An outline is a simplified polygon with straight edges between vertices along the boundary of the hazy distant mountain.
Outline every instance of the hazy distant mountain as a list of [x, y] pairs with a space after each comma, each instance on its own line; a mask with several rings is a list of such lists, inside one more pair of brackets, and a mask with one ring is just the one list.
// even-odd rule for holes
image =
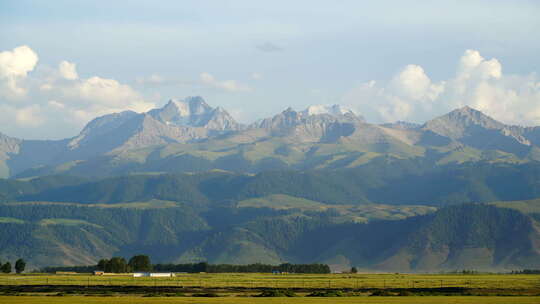
[[218, 169], [242, 172], [258, 172], [270, 169], [287, 169], [345, 168], [360, 166], [382, 157], [401, 159], [424, 158], [438, 165], [471, 161], [524, 162], [540, 159], [540, 127], [527, 128], [505, 125], [474, 109], [467, 107], [458, 109], [420, 125], [404, 122], [389, 123], [380, 125], [367, 123], [363, 117], [338, 105], [315, 105], [298, 112], [290, 108], [276, 115], [245, 126], [238, 123], [223, 109], [210, 107], [201, 97], [189, 97], [183, 100], [172, 99], [164, 107], [141, 114], [129, 111], [99, 117], [90, 122], [76, 137], [59, 141], [30, 141], [15, 139], [2, 135], [0, 139], [0, 176], [14, 176], [27, 177], [59, 173], [94, 176], [117, 175], [133, 172], [180, 172]]
[[[237, 123], [226, 111], [220, 108], [212, 108], [200, 97], [189, 97], [184, 100], [172, 100], [162, 108], [139, 114], [131, 111], [111, 114], [96, 118], [87, 124], [78, 136], [60, 141], [29, 141], [10, 138], [4, 135], [0, 135], [0, 176], [6, 177], [31, 168], [35, 168], [33, 172], [50, 172], [48, 167], [62, 165], [67, 168], [94, 158], [109, 159], [110, 155], [128, 150], [175, 143], [191, 142], [240, 130], [243, 126]], [[55, 153], [45, 153], [51, 150]]]
[[249, 129], [262, 129], [272, 136], [283, 137], [287, 137], [298, 142], [313, 142], [328, 141], [329, 138], [333, 138], [350, 135], [356, 124], [360, 124], [364, 122], [363, 118], [355, 115], [352, 111], [344, 109], [338, 105], [332, 106], [311, 106], [304, 110], [299, 112], [295, 111], [290, 107], [281, 113], [251, 125]]
[[92, 149], [95, 156], [101, 153], [110, 152], [115, 149], [123, 150], [170, 143], [175, 142], [186, 142], [206, 138], [211, 135], [222, 134], [223, 132], [239, 130], [241, 126], [225, 111], [219, 108], [212, 108], [200, 97], [189, 97], [184, 100], [170, 100], [163, 108], [151, 110], [147, 113], [138, 114], [134, 112], [128, 111], [116, 114], [112, 114], [97, 118], [90, 122], [77, 137], [70, 141], [69, 149]]
[[508, 126], [493, 119], [479, 111], [473, 109], [469, 107], [464, 107], [427, 122], [423, 127], [423, 129], [472, 147], [484, 150], [498, 150], [522, 156], [528, 152], [532, 144], [530, 140], [523, 136], [525, 129], [513, 126]]

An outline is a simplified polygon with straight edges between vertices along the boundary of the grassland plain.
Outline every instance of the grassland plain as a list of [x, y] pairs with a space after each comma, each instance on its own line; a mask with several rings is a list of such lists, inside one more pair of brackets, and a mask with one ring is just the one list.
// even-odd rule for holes
[[92, 297], [70, 296], [59, 297], [53, 296], [14, 296], [10, 297], [0, 296], [0, 303], [13, 304], [60, 304], [64, 303], [91, 304], [97, 303], [142, 304], [167, 304], [171, 303], [212, 304], [216, 303], [231, 304], [283, 304], [287, 303], [300, 304], [317, 304], [321, 303], [344, 304], [360, 303], [371, 304], [438, 304], [442, 303], [455, 304], [504, 304], [508, 303], [523, 304], [535, 304], [540, 303], [540, 297], [470, 297], [465, 296], [459, 297], [425, 297], [421, 296], [417, 297], [353, 297], [331, 298], [264, 298], [230, 297], [209, 298], [195, 297], [179, 297], [175, 298], [165, 297], [144, 298], [127, 296], [128, 297]]
[[[252, 304], [277, 303], [368, 303], [412, 303], [418, 304], [439, 303], [472, 304], [495, 303], [540, 303], [540, 275], [478, 274], [332, 274], [325, 275], [305, 274], [239, 274], [235, 273], [219, 274], [200, 273], [198, 274], [179, 274], [172, 278], [134, 278], [127, 275], [95, 276], [86, 274], [64, 275], [31, 274], [15, 275], [0, 275], [0, 303], [38, 303], [42, 304], [55, 303], [75, 303], [79, 304], [108, 303], [127, 303], [131, 304], [160, 303], [225, 303]], [[256, 297], [266, 292], [278, 292], [272, 297]], [[290, 292], [296, 297], [285, 297]], [[330, 298], [328, 294], [339, 294]]]
[[65, 275], [48, 275], [44, 274], [0, 275], [0, 285], [69, 285], [92, 286], [97, 285], [120, 286], [154, 286], [220, 288], [229, 287], [258, 288], [347, 288], [351, 289], [366, 288], [430, 288], [453, 287], [496, 289], [518, 289], [537, 290], [540, 295], [540, 275], [488, 274], [360, 274], [280, 274], [282, 275], [256, 273], [250, 274], [226, 273], [215, 274], [211, 273], [187, 274], [180, 273], [171, 278], [134, 278], [128, 275], [118, 275], [96, 276], [87, 274]]

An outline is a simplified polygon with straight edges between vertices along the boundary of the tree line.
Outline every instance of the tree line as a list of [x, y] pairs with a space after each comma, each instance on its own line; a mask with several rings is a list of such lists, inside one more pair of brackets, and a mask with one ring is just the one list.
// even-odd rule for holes
[[160, 272], [174, 272], [197, 273], [203, 272], [212, 273], [270, 273], [275, 272], [325, 274], [330, 272], [330, 267], [325, 264], [295, 264], [285, 263], [278, 265], [263, 264], [259, 263], [244, 265], [222, 264], [210, 264], [206, 262], [178, 264], [152, 264], [149, 256], [145, 255], [136, 255], [129, 259], [129, 261], [122, 257], [113, 257], [110, 259], [101, 259], [97, 265], [87, 266], [45, 267], [41, 271], [52, 273], [59, 271], [90, 272], [97, 270], [112, 273], [147, 272], [153, 271]]
[[540, 269], [525, 269], [521, 270], [517, 270], [510, 272], [513, 274], [540, 274]]
[[205, 262], [199, 263], [175, 264], [158, 264], [153, 267], [157, 271], [179, 272], [196, 273], [200, 272], [215, 273], [269, 273], [276, 272], [299, 273], [308, 273], [319, 274], [330, 273], [330, 269], [328, 265], [324, 264], [295, 264], [285, 263], [278, 265], [273, 265], [257, 263], [244, 265], [222, 264], [209, 264]]
[[[21, 273], [25, 270], [26, 266], [26, 262], [21, 258], [19, 258], [15, 263], [15, 270], [17, 274]], [[8, 274], [12, 272], [12, 264], [8, 261], [5, 263], [3, 264], [0, 260], [0, 272]]]

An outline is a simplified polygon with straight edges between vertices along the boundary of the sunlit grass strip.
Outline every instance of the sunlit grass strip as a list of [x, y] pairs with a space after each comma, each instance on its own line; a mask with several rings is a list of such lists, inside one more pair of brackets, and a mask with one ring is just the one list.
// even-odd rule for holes
[[70, 296], [61, 297], [49, 296], [22, 296], [6, 297], [0, 296], [0, 303], [21, 304], [61, 304], [65, 303], [90, 304], [100, 303], [137, 304], [171, 304], [176, 303], [221, 304], [281, 304], [285, 303], [300, 304], [347, 304], [351, 303], [380, 304], [435, 304], [441, 303], [464, 304], [506, 304], [510, 303], [519, 304], [535, 304], [540, 303], [540, 297], [484, 297], [480, 296], [468, 297], [435, 297], [424, 296], [416, 297], [355, 297], [333, 298], [264, 298], [242, 297], [195, 298], [191, 297], [179, 297], [175, 298], [165, 297], [148, 298], [127, 296], [117, 297], [92, 297]]
[[452, 287], [509, 289], [527, 289], [540, 287], [540, 275], [502, 275], [488, 274], [466, 275], [396, 274], [331, 274], [327, 275], [297, 274], [274, 275], [270, 274], [180, 274], [172, 278], [136, 278], [126, 275], [104, 276], [82, 275], [0, 275], [0, 285], [72, 285], [91, 286], [100, 285], [123, 286], [172, 286], [216, 288], [222, 287], [265, 288], [349, 288], [353, 289], [362, 288], [429, 288]]

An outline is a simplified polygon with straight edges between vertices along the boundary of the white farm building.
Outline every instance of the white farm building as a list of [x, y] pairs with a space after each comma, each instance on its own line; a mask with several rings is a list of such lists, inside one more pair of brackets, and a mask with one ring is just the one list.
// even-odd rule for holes
[[133, 277], [173, 277], [176, 275], [173, 273], [153, 273], [143, 272], [139, 272], [137, 273], [133, 273]]

